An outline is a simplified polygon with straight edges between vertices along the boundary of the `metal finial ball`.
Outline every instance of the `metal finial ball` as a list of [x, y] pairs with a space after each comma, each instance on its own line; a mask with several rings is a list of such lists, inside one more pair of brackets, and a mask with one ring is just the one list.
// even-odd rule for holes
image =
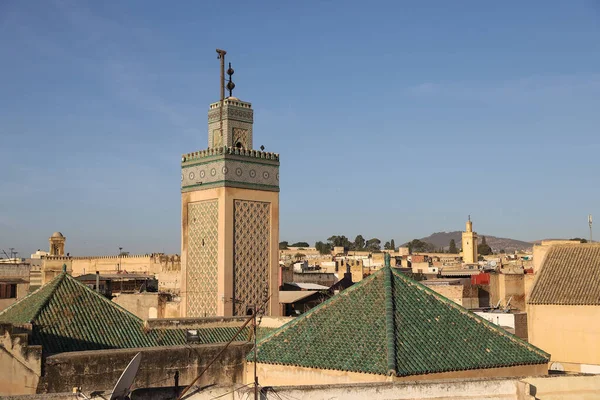
[[230, 81], [229, 81], [226, 86], [229, 91], [232, 91], [235, 87], [235, 86], [234, 82]]
[[227, 71], [227, 74], [231, 76], [232, 75], [234, 74], [234, 70], [231, 66], [231, 63], [229, 63], [229, 67]]

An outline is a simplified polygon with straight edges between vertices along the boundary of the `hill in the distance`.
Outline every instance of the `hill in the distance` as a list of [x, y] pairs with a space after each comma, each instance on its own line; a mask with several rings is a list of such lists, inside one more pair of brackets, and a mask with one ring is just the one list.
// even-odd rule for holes
[[[494, 252], [504, 250], [509, 253], [520, 250], [529, 250], [533, 247], [533, 243], [507, 238], [501, 238], [489, 235], [478, 234], [479, 238], [479, 243], [481, 243], [481, 237], [485, 235], [487, 244], [491, 247]], [[461, 249], [462, 231], [454, 231], [452, 232], [438, 232], [426, 237], [418, 239], [420, 240], [434, 245], [436, 249], [443, 248], [447, 250], [450, 242], [454, 238], [457, 248]]]

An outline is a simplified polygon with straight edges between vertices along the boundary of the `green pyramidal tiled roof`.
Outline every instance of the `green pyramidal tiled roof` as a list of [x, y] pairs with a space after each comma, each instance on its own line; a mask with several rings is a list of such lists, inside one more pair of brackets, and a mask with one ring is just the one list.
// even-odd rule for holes
[[[63, 273], [44, 286], [22, 299], [0, 313], [0, 323], [9, 323], [17, 326], [32, 323], [32, 345], [42, 345], [43, 354], [52, 354], [75, 351], [183, 345], [187, 344], [186, 329], [144, 329], [144, 321], [76, 280], [67, 274]], [[234, 336], [239, 328], [233, 327], [198, 328], [199, 344], [227, 342]], [[249, 327], [237, 337], [239, 341], [248, 340]], [[261, 336], [269, 331], [262, 329]]]
[[549, 361], [548, 354], [497, 327], [431, 290], [396, 271], [386, 267], [268, 335], [258, 343], [257, 362], [315, 368], [403, 376], [451, 371], [533, 364], [543, 364]]

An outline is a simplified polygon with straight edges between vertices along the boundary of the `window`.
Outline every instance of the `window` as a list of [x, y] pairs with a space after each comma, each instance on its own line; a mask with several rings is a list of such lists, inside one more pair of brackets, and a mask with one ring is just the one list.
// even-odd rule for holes
[[0, 299], [6, 299], [15, 298], [16, 300], [17, 294], [17, 285], [15, 284], [0, 283]]

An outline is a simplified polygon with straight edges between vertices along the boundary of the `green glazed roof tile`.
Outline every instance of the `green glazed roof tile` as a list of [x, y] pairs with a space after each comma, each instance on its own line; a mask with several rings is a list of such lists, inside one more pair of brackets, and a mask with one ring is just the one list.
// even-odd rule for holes
[[[76, 351], [183, 345], [187, 345], [186, 329], [144, 329], [144, 321], [66, 274], [61, 274], [47, 284], [14, 304], [0, 313], [0, 323], [8, 323], [16, 325], [32, 324], [32, 344], [42, 345], [43, 354], [52, 354]], [[198, 328], [199, 344], [228, 342], [239, 329], [235, 327], [216, 327], [214, 328]], [[247, 341], [249, 336], [249, 327], [238, 335], [237, 341]], [[258, 338], [269, 333], [269, 329], [259, 328]]]
[[549, 355], [488, 322], [433, 291], [390, 268], [381, 270], [271, 333], [258, 343], [257, 361], [264, 363], [290, 365], [315, 368], [403, 376], [461, 370], [548, 363]]

